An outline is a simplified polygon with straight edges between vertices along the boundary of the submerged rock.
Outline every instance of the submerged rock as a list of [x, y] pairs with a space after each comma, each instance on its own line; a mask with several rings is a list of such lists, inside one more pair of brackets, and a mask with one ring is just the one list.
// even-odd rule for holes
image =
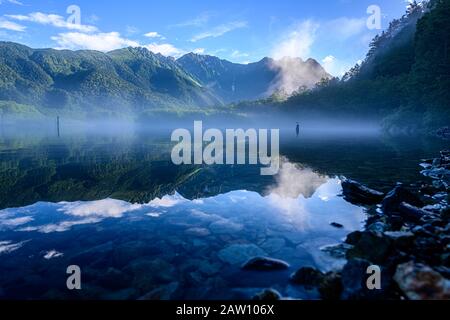
[[286, 240], [285, 240], [282, 238], [273, 238], [266, 240], [261, 246], [261, 248], [269, 252], [270, 253], [274, 253], [278, 252], [286, 246]]
[[222, 266], [220, 263], [211, 263], [207, 261], [203, 261], [200, 266], [199, 265], [198, 271], [207, 276], [211, 276], [215, 275], [219, 273]]
[[253, 244], [235, 244], [227, 247], [223, 249], [218, 253], [218, 257], [224, 262], [234, 265], [238, 264], [242, 264], [246, 261], [253, 257], [258, 256], [265, 256], [267, 255], [262, 249], [257, 246]]
[[243, 264], [242, 269], [246, 270], [263, 271], [271, 271], [288, 269], [290, 266], [289, 264], [281, 260], [274, 259], [266, 257], [254, 257], [249, 260], [245, 263]]
[[141, 300], [159, 300], [164, 301], [171, 300], [174, 294], [178, 288], [180, 283], [176, 282], [172, 282], [172, 283], [165, 285], [155, 289], [138, 299]]
[[243, 225], [234, 222], [226, 219], [222, 219], [220, 220], [212, 223], [209, 227], [209, 228], [213, 233], [218, 234], [233, 234], [233, 233], [241, 231], [243, 229]]
[[406, 297], [412, 300], [445, 300], [450, 299], [450, 281], [446, 279], [439, 273], [425, 265], [412, 263], [412, 261], [407, 263], [399, 265], [394, 276], [394, 279]]
[[282, 298], [281, 294], [277, 291], [273, 289], [265, 289], [265, 290], [259, 293], [253, 297], [253, 300], [268, 301], [277, 301], [282, 299]]
[[345, 199], [350, 202], [355, 204], [359, 204], [372, 205], [380, 203], [384, 197], [384, 193], [369, 188], [353, 180], [348, 179], [344, 178], [342, 182], [343, 194]]
[[324, 277], [324, 274], [320, 271], [312, 267], [303, 267], [291, 275], [291, 281], [296, 284], [305, 286], [310, 287], [315, 287], [319, 286], [322, 281]]

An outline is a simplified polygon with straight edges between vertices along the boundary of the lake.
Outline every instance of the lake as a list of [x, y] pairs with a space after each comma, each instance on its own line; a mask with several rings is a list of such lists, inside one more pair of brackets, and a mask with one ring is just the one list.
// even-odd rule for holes
[[[280, 152], [283, 158], [280, 173], [275, 176], [260, 176], [260, 167], [247, 165], [199, 166], [176, 166], [171, 163], [170, 130], [154, 130], [112, 126], [103, 130], [64, 128], [59, 137], [52, 128], [31, 127], [20, 130], [6, 126], [0, 133], [0, 299], [250, 299], [264, 288], [271, 287], [291, 298], [317, 299], [318, 292], [289, 284], [289, 275], [301, 266], [313, 266], [328, 271], [342, 266], [345, 261], [333, 247], [341, 242], [348, 233], [362, 228], [365, 220], [365, 209], [346, 202], [341, 196], [340, 176], [346, 176], [383, 191], [390, 191], [396, 182], [421, 183], [419, 160], [434, 157], [447, 146], [444, 141], [427, 137], [390, 137], [371, 130], [356, 132], [304, 128], [298, 138], [294, 128], [281, 130]], [[243, 271], [240, 266], [254, 256], [266, 256], [287, 261], [291, 267], [287, 270], [271, 272]], [[68, 265], [79, 265], [82, 273], [82, 291], [69, 291], [66, 287]], [[332, 222], [341, 224], [343, 228], [331, 227]]]

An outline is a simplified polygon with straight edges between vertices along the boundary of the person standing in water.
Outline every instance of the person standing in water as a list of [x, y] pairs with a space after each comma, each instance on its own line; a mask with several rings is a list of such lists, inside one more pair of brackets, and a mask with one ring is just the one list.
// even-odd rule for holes
[[296, 132], [297, 138], [299, 136], [300, 132], [300, 126], [298, 122], [297, 123], [296, 128]]

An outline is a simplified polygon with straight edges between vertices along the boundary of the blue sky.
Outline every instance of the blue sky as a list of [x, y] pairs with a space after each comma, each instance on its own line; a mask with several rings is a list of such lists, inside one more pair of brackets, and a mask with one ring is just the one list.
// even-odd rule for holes
[[[323, 64], [330, 73], [338, 76], [365, 56], [370, 40], [382, 30], [370, 30], [366, 23], [370, 15], [366, 12], [369, 6], [376, 5], [381, 9], [381, 25], [384, 30], [388, 25], [389, 21], [404, 14], [407, 0], [279, 0], [275, 1], [259, 0], [220, 1], [212, 0], [119, 1], [103, 0], [0, 0], [0, 40], [19, 42], [35, 48], [88, 49], [107, 51], [126, 46], [144, 46], [153, 51], [176, 57], [188, 52], [193, 52], [214, 55], [234, 62], [245, 63], [257, 61], [266, 56], [278, 58], [285, 56], [311, 57]], [[77, 5], [81, 10], [79, 25], [74, 25], [74, 16], [67, 12], [70, 5]]]

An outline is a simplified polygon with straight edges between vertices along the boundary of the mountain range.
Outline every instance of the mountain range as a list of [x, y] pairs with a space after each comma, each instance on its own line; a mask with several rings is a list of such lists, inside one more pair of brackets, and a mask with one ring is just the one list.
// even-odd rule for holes
[[[20, 44], [9, 42], [0, 42], [0, 109], [5, 113], [23, 112], [51, 114], [64, 112], [74, 114], [89, 114], [101, 116], [109, 116], [123, 114], [138, 114], [153, 111], [173, 111], [216, 106], [244, 100], [251, 100], [267, 97], [276, 91], [302, 87], [312, 87], [316, 83], [330, 76], [317, 61], [310, 59], [304, 61], [299, 58], [287, 58], [277, 61], [266, 57], [259, 62], [247, 64], [237, 64], [211, 56], [190, 53], [176, 60], [150, 51], [145, 48], [125, 48], [105, 53], [86, 50], [77, 51], [46, 49], [33, 49]], [[297, 70], [294, 77], [290, 74], [287, 82], [285, 76], [286, 70]]]
[[309, 59], [304, 61], [300, 58], [292, 58], [286, 57], [279, 60], [275, 60], [267, 57], [258, 62], [247, 64], [237, 64], [212, 56], [190, 53], [176, 60], [180, 65], [196, 79], [226, 103], [265, 98], [277, 91], [284, 91], [289, 93], [302, 87], [312, 88], [317, 83], [323, 79], [331, 77], [315, 59]]

